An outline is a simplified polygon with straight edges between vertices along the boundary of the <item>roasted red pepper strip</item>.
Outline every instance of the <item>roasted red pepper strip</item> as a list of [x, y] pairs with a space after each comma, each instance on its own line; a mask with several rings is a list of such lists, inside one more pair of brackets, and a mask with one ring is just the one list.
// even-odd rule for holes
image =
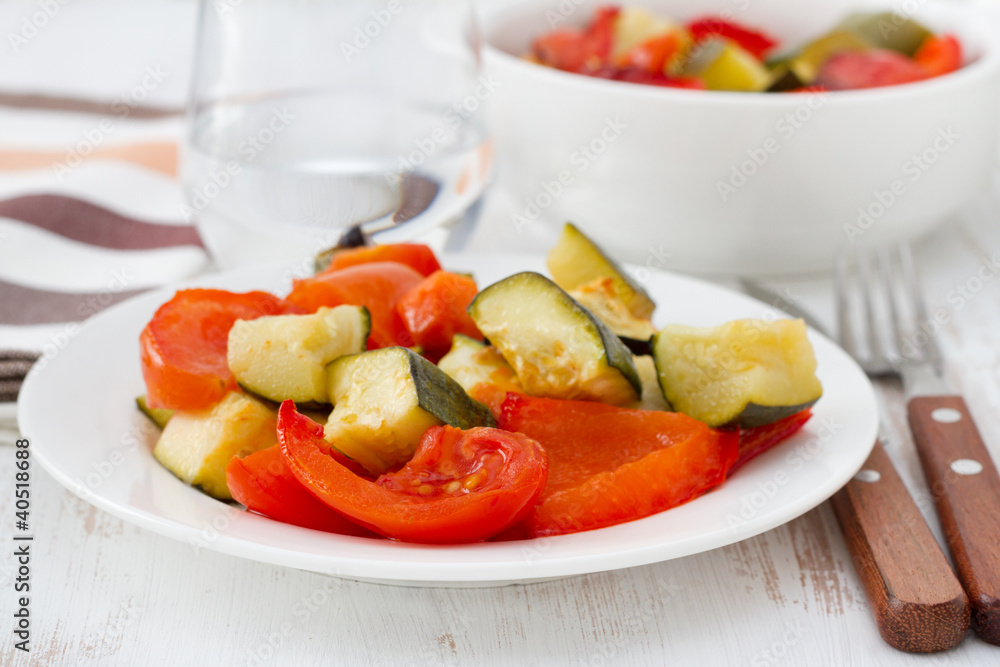
[[428, 276], [442, 268], [431, 247], [422, 244], [400, 243], [347, 249], [336, 252], [333, 256], [329, 265], [319, 275], [356, 265], [369, 263], [390, 261], [405, 264], [419, 273], [423, 276]]
[[437, 271], [426, 278], [403, 296], [397, 304], [397, 311], [402, 318], [415, 344], [421, 347], [425, 356], [435, 361], [450, 350], [454, 335], [461, 334], [481, 340], [483, 336], [466, 310], [479, 291], [473, 278], [444, 271]]
[[802, 428], [811, 417], [811, 410], [804, 410], [774, 423], [754, 428], [741, 430], [739, 437], [739, 456], [730, 471], [730, 475], [738, 468], [760, 454], [789, 438]]
[[264, 316], [305, 312], [299, 308], [273, 295], [263, 292], [236, 293], [212, 289], [179, 290], [172, 299], [161, 306], [140, 334], [141, 367], [147, 390], [147, 403], [152, 408], [183, 409], [193, 410], [207, 408], [222, 399], [227, 392], [238, 387], [227, 363], [228, 334], [237, 319], [250, 320]]
[[713, 430], [703, 423], [678, 413], [626, 409], [598, 403], [531, 397], [509, 392], [500, 410], [499, 427], [523, 433], [540, 442], [549, 456], [549, 481], [536, 508], [522, 525], [526, 537], [555, 535], [605, 527], [641, 518], [679, 505], [722, 483], [738, 455], [738, 434]]
[[393, 346], [412, 346], [413, 342], [402, 319], [396, 311], [396, 304], [405, 294], [422, 280], [421, 275], [409, 266], [395, 262], [371, 262], [323, 273], [307, 279], [294, 281], [292, 292], [287, 297], [288, 301], [302, 307], [309, 312], [314, 312], [323, 306], [334, 307], [346, 304], [364, 306], [368, 309], [371, 319], [371, 332], [368, 343], [369, 349]]
[[768, 52], [777, 45], [777, 41], [769, 36], [759, 31], [750, 29], [722, 18], [709, 16], [691, 22], [687, 27], [696, 43], [712, 37], [720, 37], [729, 39], [757, 58], [763, 60]]
[[532, 509], [545, 485], [547, 477], [546, 454], [536, 442], [526, 436], [490, 428], [477, 428], [465, 431], [446, 426], [431, 427], [423, 436], [413, 458], [401, 469], [372, 481], [354, 474], [330, 455], [329, 445], [323, 438], [323, 427], [296, 412], [293, 402], [285, 401], [279, 411], [278, 430], [279, 447], [286, 463], [296, 478], [316, 497], [342, 514], [384, 536], [405, 541], [432, 543], [462, 543], [484, 540], [520, 521]]
[[925, 40], [914, 55], [914, 61], [919, 65], [931, 76], [940, 76], [958, 70], [962, 63], [962, 50], [960, 42], [953, 35], [932, 36]]
[[235, 456], [226, 468], [227, 485], [234, 498], [249, 510], [282, 522], [318, 530], [346, 535], [376, 537], [372, 532], [352, 522], [316, 498], [298, 481], [287, 467], [277, 446], [272, 446], [241, 459]]

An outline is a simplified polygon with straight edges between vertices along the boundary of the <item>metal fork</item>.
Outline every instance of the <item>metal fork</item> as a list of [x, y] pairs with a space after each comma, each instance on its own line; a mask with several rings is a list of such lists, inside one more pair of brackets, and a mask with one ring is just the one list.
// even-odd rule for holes
[[[921, 290], [910, 247], [859, 252], [853, 262], [844, 256], [837, 264], [836, 281], [838, 331], [841, 344], [872, 377], [895, 376], [902, 380], [914, 442], [938, 512], [961, 585], [969, 600], [952, 584], [953, 576], [933, 538], [909, 497], [886, 497], [885, 477], [898, 477], [879, 444], [865, 468], [882, 474], [882, 482], [866, 483], [863, 479], [876, 479], [877, 474], [861, 474], [839, 493], [834, 505], [846, 533], [869, 543], [868, 557], [854, 561], [863, 579], [880, 574], [884, 580], [865, 584], [886, 589], [875, 594], [897, 608], [888, 612], [904, 623], [917, 620], [910, 612], [933, 610], [931, 621], [945, 642], [948, 623], [954, 623], [951, 637], [967, 629], [970, 602], [972, 627], [985, 641], [1000, 645], [1000, 478], [962, 397], [951, 391], [943, 380], [941, 354], [929, 326], [931, 321]], [[907, 555], [919, 555], [920, 570], [907, 573], [889, 559]], [[854, 323], [851, 292], [859, 300], [864, 317]], [[919, 585], [928, 575], [937, 580], [936, 593]], [[899, 544], [887, 544], [885, 521], [891, 521], [889, 537], [903, 539]], [[905, 575], [917, 575], [916, 584]], [[917, 603], [909, 612], [906, 603]]]

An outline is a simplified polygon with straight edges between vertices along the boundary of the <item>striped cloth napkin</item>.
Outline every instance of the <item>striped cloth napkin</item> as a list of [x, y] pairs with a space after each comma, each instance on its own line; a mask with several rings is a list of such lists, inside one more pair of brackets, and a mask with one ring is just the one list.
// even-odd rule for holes
[[[53, 356], [71, 341], [83, 319], [146, 289], [206, 272], [212, 265], [197, 233], [182, 217], [176, 153], [183, 126], [183, 106], [189, 75], [196, 3], [192, 0], [151, 0], [147, 4], [119, 0], [95, 0], [89, 3], [51, 3], [54, 14], [42, 21], [38, 3], [4, 3], [0, 15], [4, 25], [13, 26], [7, 52], [0, 56], [0, 440], [10, 439], [16, 431], [15, 400], [23, 379], [35, 358]], [[136, 54], [134, 59], [123, 59], [121, 53]]]

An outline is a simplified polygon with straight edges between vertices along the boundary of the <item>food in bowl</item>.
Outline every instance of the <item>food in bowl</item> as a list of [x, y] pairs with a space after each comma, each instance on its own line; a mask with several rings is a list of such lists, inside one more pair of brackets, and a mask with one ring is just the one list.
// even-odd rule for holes
[[600, 6], [585, 28], [557, 28], [535, 39], [530, 58], [539, 64], [593, 77], [665, 87], [748, 92], [792, 92], [804, 90], [845, 90], [871, 88], [907, 83], [944, 75], [962, 67], [962, 47], [957, 38], [949, 34], [936, 35], [913, 19], [888, 12], [852, 15], [830, 31], [802, 45], [785, 50], [767, 33], [718, 16], [705, 16], [683, 23], [637, 7]]
[[822, 393], [812, 349], [802, 320], [741, 320], [717, 327], [652, 326], [654, 303], [642, 287], [574, 226], [568, 225], [547, 259], [551, 278], [532, 272], [516, 273], [479, 291], [470, 276], [444, 271], [428, 247], [410, 244], [344, 251], [313, 277], [298, 281], [284, 298], [261, 292], [236, 294], [220, 290], [181, 290], [157, 311], [140, 336], [147, 394], [138, 400], [139, 408], [162, 429], [153, 456], [178, 478], [221, 500], [236, 500], [253, 512], [287, 523], [347, 535], [429, 543], [461, 543], [491, 539], [524, 539], [591, 530], [637, 519], [683, 504], [718, 486], [740, 465], [791, 436], [805, 424]]

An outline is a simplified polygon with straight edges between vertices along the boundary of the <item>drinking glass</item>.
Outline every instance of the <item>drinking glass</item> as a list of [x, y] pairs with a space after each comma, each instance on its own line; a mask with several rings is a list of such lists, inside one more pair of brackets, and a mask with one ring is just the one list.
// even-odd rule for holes
[[337, 243], [424, 241], [440, 247], [449, 230], [464, 221], [470, 225], [491, 173], [491, 147], [484, 124], [484, 109], [495, 86], [481, 75], [480, 37], [470, 0], [202, 0], [190, 107], [181, 165], [185, 217], [193, 219], [219, 267], [226, 268], [262, 263], [300, 262]]

